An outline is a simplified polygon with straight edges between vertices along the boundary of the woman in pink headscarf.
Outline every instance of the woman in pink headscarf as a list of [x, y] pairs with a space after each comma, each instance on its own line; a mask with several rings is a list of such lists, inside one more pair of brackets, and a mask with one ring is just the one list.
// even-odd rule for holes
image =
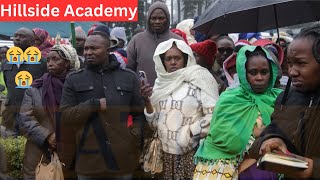
[[41, 52], [41, 55], [43, 58], [47, 58], [47, 55], [53, 46], [50, 42], [49, 40], [50, 38], [49, 34], [46, 30], [39, 28], [35, 28], [33, 29], [32, 29], [35, 35], [34, 46], [38, 48]]

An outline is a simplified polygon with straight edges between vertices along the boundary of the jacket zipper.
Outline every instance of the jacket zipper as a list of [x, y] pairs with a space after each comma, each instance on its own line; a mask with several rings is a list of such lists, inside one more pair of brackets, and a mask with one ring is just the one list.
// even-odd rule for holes
[[[306, 142], [305, 152], [303, 152], [305, 155], [308, 150], [310, 139], [312, 137], [309, 136]], [[312, 106], [313, 102], [314, 96], [312, 96], [309, 104], [309, 108]], [[319, 96], [318, 98], [318, 103], [319, 101]], [[310, 116], [308, 117], [311, 117], [311, 113]], [[315, 108], [317, 108], [316, 106]], [[317, 104], [316, 105], [317, 107]], [[311, 130], [312, 132], [312, 129]]]
[[[310, 100], [309, 105], [305, 110], [303, 115], [298, 122], [297, 128], [296, 129], [293, 134], [295, 135], [293, 135], [293, 139], [292, 141], [294, 145], [295, 141], [295, 138], [299, 138], [301, 142], [301, 139], [302, 141], [301, 136], [297, 137], [298, 132], [300, 135], [301, 131], [300, 134], [298, 131], [301, 129], [298, 127], [302, 126], [302, 122], [303, 124], [306, 118], [304, 117], [308, 116], [309, 108], [312, 106], [313, 102], [313, 97], [314, 99], [313, 95]], [[300, 150], [300, 147], [299, 148]]]

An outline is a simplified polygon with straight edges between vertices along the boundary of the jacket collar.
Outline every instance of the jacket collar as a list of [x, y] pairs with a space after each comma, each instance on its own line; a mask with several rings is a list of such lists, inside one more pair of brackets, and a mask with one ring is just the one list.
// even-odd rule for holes
[[101, 65], [94, 68], [86, 68], [90, 71], [97, 72], [109, 71], [113, 71], [120, 68], [120, 63], [119, 63], [114, 55], [110, 54], [109, 57], [109, 62]]

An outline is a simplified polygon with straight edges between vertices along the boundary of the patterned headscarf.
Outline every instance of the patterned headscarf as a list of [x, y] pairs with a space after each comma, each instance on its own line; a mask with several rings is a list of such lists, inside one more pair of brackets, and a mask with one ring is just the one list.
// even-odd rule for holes
[[80, 62], [76, 51], [72, 46], [64, 44], [60, 44], [59, 40], [57, 40], [57, 44], [56, 44], [52, 47], [51, 51], [55, 51], [64, 59], [70, 61], [70, 63], [71, 69], [72, 69], [76, 70], [80, 68]]
[[34, 33], [39, 39], [42, 43], [38, 46], [37, 47], [41, 52], [41, 56], [45, 58], [47, 57], [47, 55], [52, 47], [53, 46], [50, 42], [50, 38], [49, 34], [46, 30], [39, 28], [35, 28], [31, 30], [34, 32]]

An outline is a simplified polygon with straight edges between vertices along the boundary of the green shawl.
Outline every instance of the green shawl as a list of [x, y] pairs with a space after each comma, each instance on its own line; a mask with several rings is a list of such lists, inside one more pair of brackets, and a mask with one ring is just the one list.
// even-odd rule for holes
[[236, 160], [236, 158], [241, 157], [246, 148], [246, 146], [253, 132], [254, 127], [259, 111], [260, 113], [264, 124], [269, 125], [271, 121], [271, 115], [274, 109], [274, 104], [277, 97], [281, 91], [280, 89], [273, 88], [275, 83], [278, 72], [278, 67], [268, 52], [264, 48], [263, 50], [266, 54], [268, 59], [271, 63], [271, 78], [267, 90], [262, 94], [258, 94], [254, 93], [246, 77], [246, 69], [245, 65], [247, 61], [246, 55], [246, 51], [253, 52], [256, 48], [260, 48], [262, 47], [250, 46], [244, 46], [238, 53], [236, 61], [236, 67], [240, 82], [240, 87], [234, 89], [228, 90], [221, 94], [214, 110], [209, 132], [207, 136], [196, 152], [195, 157], [195, 161], [213, 161], [221, 159], [230, 160]]

